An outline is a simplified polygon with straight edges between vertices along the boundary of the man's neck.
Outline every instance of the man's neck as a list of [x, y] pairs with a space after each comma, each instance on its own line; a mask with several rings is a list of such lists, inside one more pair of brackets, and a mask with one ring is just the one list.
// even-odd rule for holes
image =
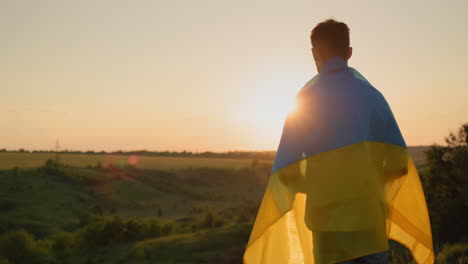
[[348, 68], [347, 61], [342, 58], [337, 56], [334, 56], [321, 63], [317, 63], [317, 70], [319, 74], [322, 73], [331, 72], [344, 68]]

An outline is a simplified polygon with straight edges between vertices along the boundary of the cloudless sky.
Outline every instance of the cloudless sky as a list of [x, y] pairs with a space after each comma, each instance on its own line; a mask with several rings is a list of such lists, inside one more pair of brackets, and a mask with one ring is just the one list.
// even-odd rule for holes
[[468, 122], [468, 30], [468, 1], [348, 1], [204, 0], [128, 1], [0, 0], [0, 148], [52, 149], [58, 137], [62, 148], [82, 150], [133, 150], [137, 149], [160, 150], [220, 151], [231, 150], [276, 150], [285, 115], [296, 93], [316, 72], [310, 49], [309, 33], [312, 28], [326, 18], [333, 17], [349, 25], [354, 53], [348, 64], [361, 72], [387, 98], [408, 145], [428, 145], [441, 142], [449, 132], [457, 130], [462, 122]]

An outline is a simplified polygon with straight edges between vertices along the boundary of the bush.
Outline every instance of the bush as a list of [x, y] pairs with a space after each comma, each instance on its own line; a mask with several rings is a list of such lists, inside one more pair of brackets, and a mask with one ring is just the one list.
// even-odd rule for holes
[[68, 257], [68, 256], [75, 245], [74, 241], [74, 237], [73, 234], [66, 232], [61, 232], [52, 236], [51, 241], [52, 239], [51, 249], [54, 254], [54, 255], [59, 256], [63, 259], [64, 258]]
[[175, 227], [173, 223], [167, 223], [163, 224], [163, 225], [161, 229], [161, 232], [162, 236], [167, 236], [171, 234], [175, 230], [174, 226]]
[[151, 237], [157, 237], [161, 236], [162, 232], [162, 229], [160, 224], [158, 220], [151, 218], [152, 219], [148, 219], [143, 222], [143, 232], [146, 236]]
[[205, 214], [205, 216], [203, 220], [201, 221], [200, 226], [201, 227], [206, 228], [210, 228], [223, 226], [225, 222], [223, 217], [220, 215], [216, 213], [211, 209], [208, 209]]
[[62, 166], [63, 168], [63, 165], [51, 159], [48, 159], [44, 164], [43, 166], [38, 169], [46, 174], [50, 175], [63, 176], [64, 174], [64, 173], [61, 169]]
[[5, 234], [0, 237], [0, 256], [7, 260], [7, 262], [18, 264], [36, 264], [49, 263], [50, 259], [48, 255], [48, 248], [43, 244], [35, 240], [33, 236], [24, 230], [19, 230], [21, 231], [16, 231]]
[[442, 250], [437, 256], [436, 261], [437, 259], [437, 263], [443, 264], [454, 263], [468, 263], [468, 244], [455, 244], [453, 245], [445, 245]]
[[131, 219], [125, 219], [119, 216], [108, 217], [95, 215], [93, 215], [87, 219], [89, 223], [76, 232], [76, 243], [78, 247], [87, 248], [99, 247], [137, 241], [144, 239], [169, 235], [175, 232], [177, 226], [172, 222], [168, 222], [161, 224], [156, 218], [151, 218], [143, 220]]

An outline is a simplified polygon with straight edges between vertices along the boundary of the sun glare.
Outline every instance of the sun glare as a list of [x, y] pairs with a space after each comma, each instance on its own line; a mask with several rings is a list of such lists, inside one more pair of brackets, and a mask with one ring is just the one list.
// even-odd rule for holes
[[250, 115], [251, 121], [258, 123], [258, 125], [272, 130], [272, 132], [276, 132], [276, 130], [280, 129], [287, 115], [295, 110], [296, 104], [293, 96], [289, 95], [285, 95], [277, 92], [257, 98], [256, 102], [251, 106], [253, 111], [251, 111]]
[[297, 104], [295, 98], [297, 91], [297, 85], [293, 82], [274, 80], [266, 80], [256, 87], [248, 97], [239, 112], [240, 116], [239, 117], [253, 129], [258, 136], [266, 137], [275, 141], [278, 139], [281, 133], [283, 124], [288, 114], [292, 113], [296, 110]]

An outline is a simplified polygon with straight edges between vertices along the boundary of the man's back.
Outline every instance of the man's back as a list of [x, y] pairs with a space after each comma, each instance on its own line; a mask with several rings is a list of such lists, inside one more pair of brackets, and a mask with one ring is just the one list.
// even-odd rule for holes
[[[300, 180], [291, 180], [286, 177], [298, 177], [292, 174], [280, 176], [283, 182], [293, 189], [306, 194], [305, 212], [304, 221], [314, 236], [314, 255], [318, 263], [327, 263], [337, 260], [344, 260], [354, 255], [367, 255], [370, 248], [375, 252], [384, 251], [388, 249], [385, 221], [387, 212], [384, 190], [386, 179], [384, 164], [386, 158], [387, 144], [392, 144], [398, 152], [407, 152], [405, 143], [399, 130], [392, 134], [377, 128], [384, 127], [393, 127], [385, 123], [394, 121], [385, 110], [388, 106], [381, 94], [355, 70], [348, 67], [345, 61], [339, 58], [332, 58], [323, 67], [321, 73], [305, 86], [298, 96], [300, 107], [295, 118], [290, 118], [285, 129], [293, 132], [282, 138], [280, 144], [298, 147], [309, 150], [301, 154], [305, 157]], [[278, 157], [298, 158], [283, 152], [278, 153]], [[407, 160], [400, 163], [406, 166]]]
[[430, 263], [434, 259], [428, 214], [418, 174], [392, 112], [383, 95], [355, 70], [347, 66], [347, 62], [353, 52], [349, 44], [349, 29], [346, 24], [329, 19], [317, 25], [311, 33], [312, 51], [318, 73], [298, 94], [298, 110], [289, 115], [285, 123], [272, 171], [244, 256], [244, 264], [285, 263], [307, 263], [324, 264], [355, 260], [377, 263], [385, 259], [389, 237], [409, 247], [418, 263]]
[[[284, 128], [291, 130], [291, 135], [281, 138], [280, 144], [288, 146], [279, 150], [273, 169], [276, 170], [304, 156], [310, 156], [364, 141], [384, 142], [405, 147], [406, 144], [398, 127], [388, 104], [383, 95], [368, 82], [359, 72], [348, 66], [345, 60], [335, 57], [326, 62], [321, 72], [305, 84], [297, 96], [300, 108], [286, 122]], [[299, 154], [294, 150], [301, 146], [309, 151]]]

